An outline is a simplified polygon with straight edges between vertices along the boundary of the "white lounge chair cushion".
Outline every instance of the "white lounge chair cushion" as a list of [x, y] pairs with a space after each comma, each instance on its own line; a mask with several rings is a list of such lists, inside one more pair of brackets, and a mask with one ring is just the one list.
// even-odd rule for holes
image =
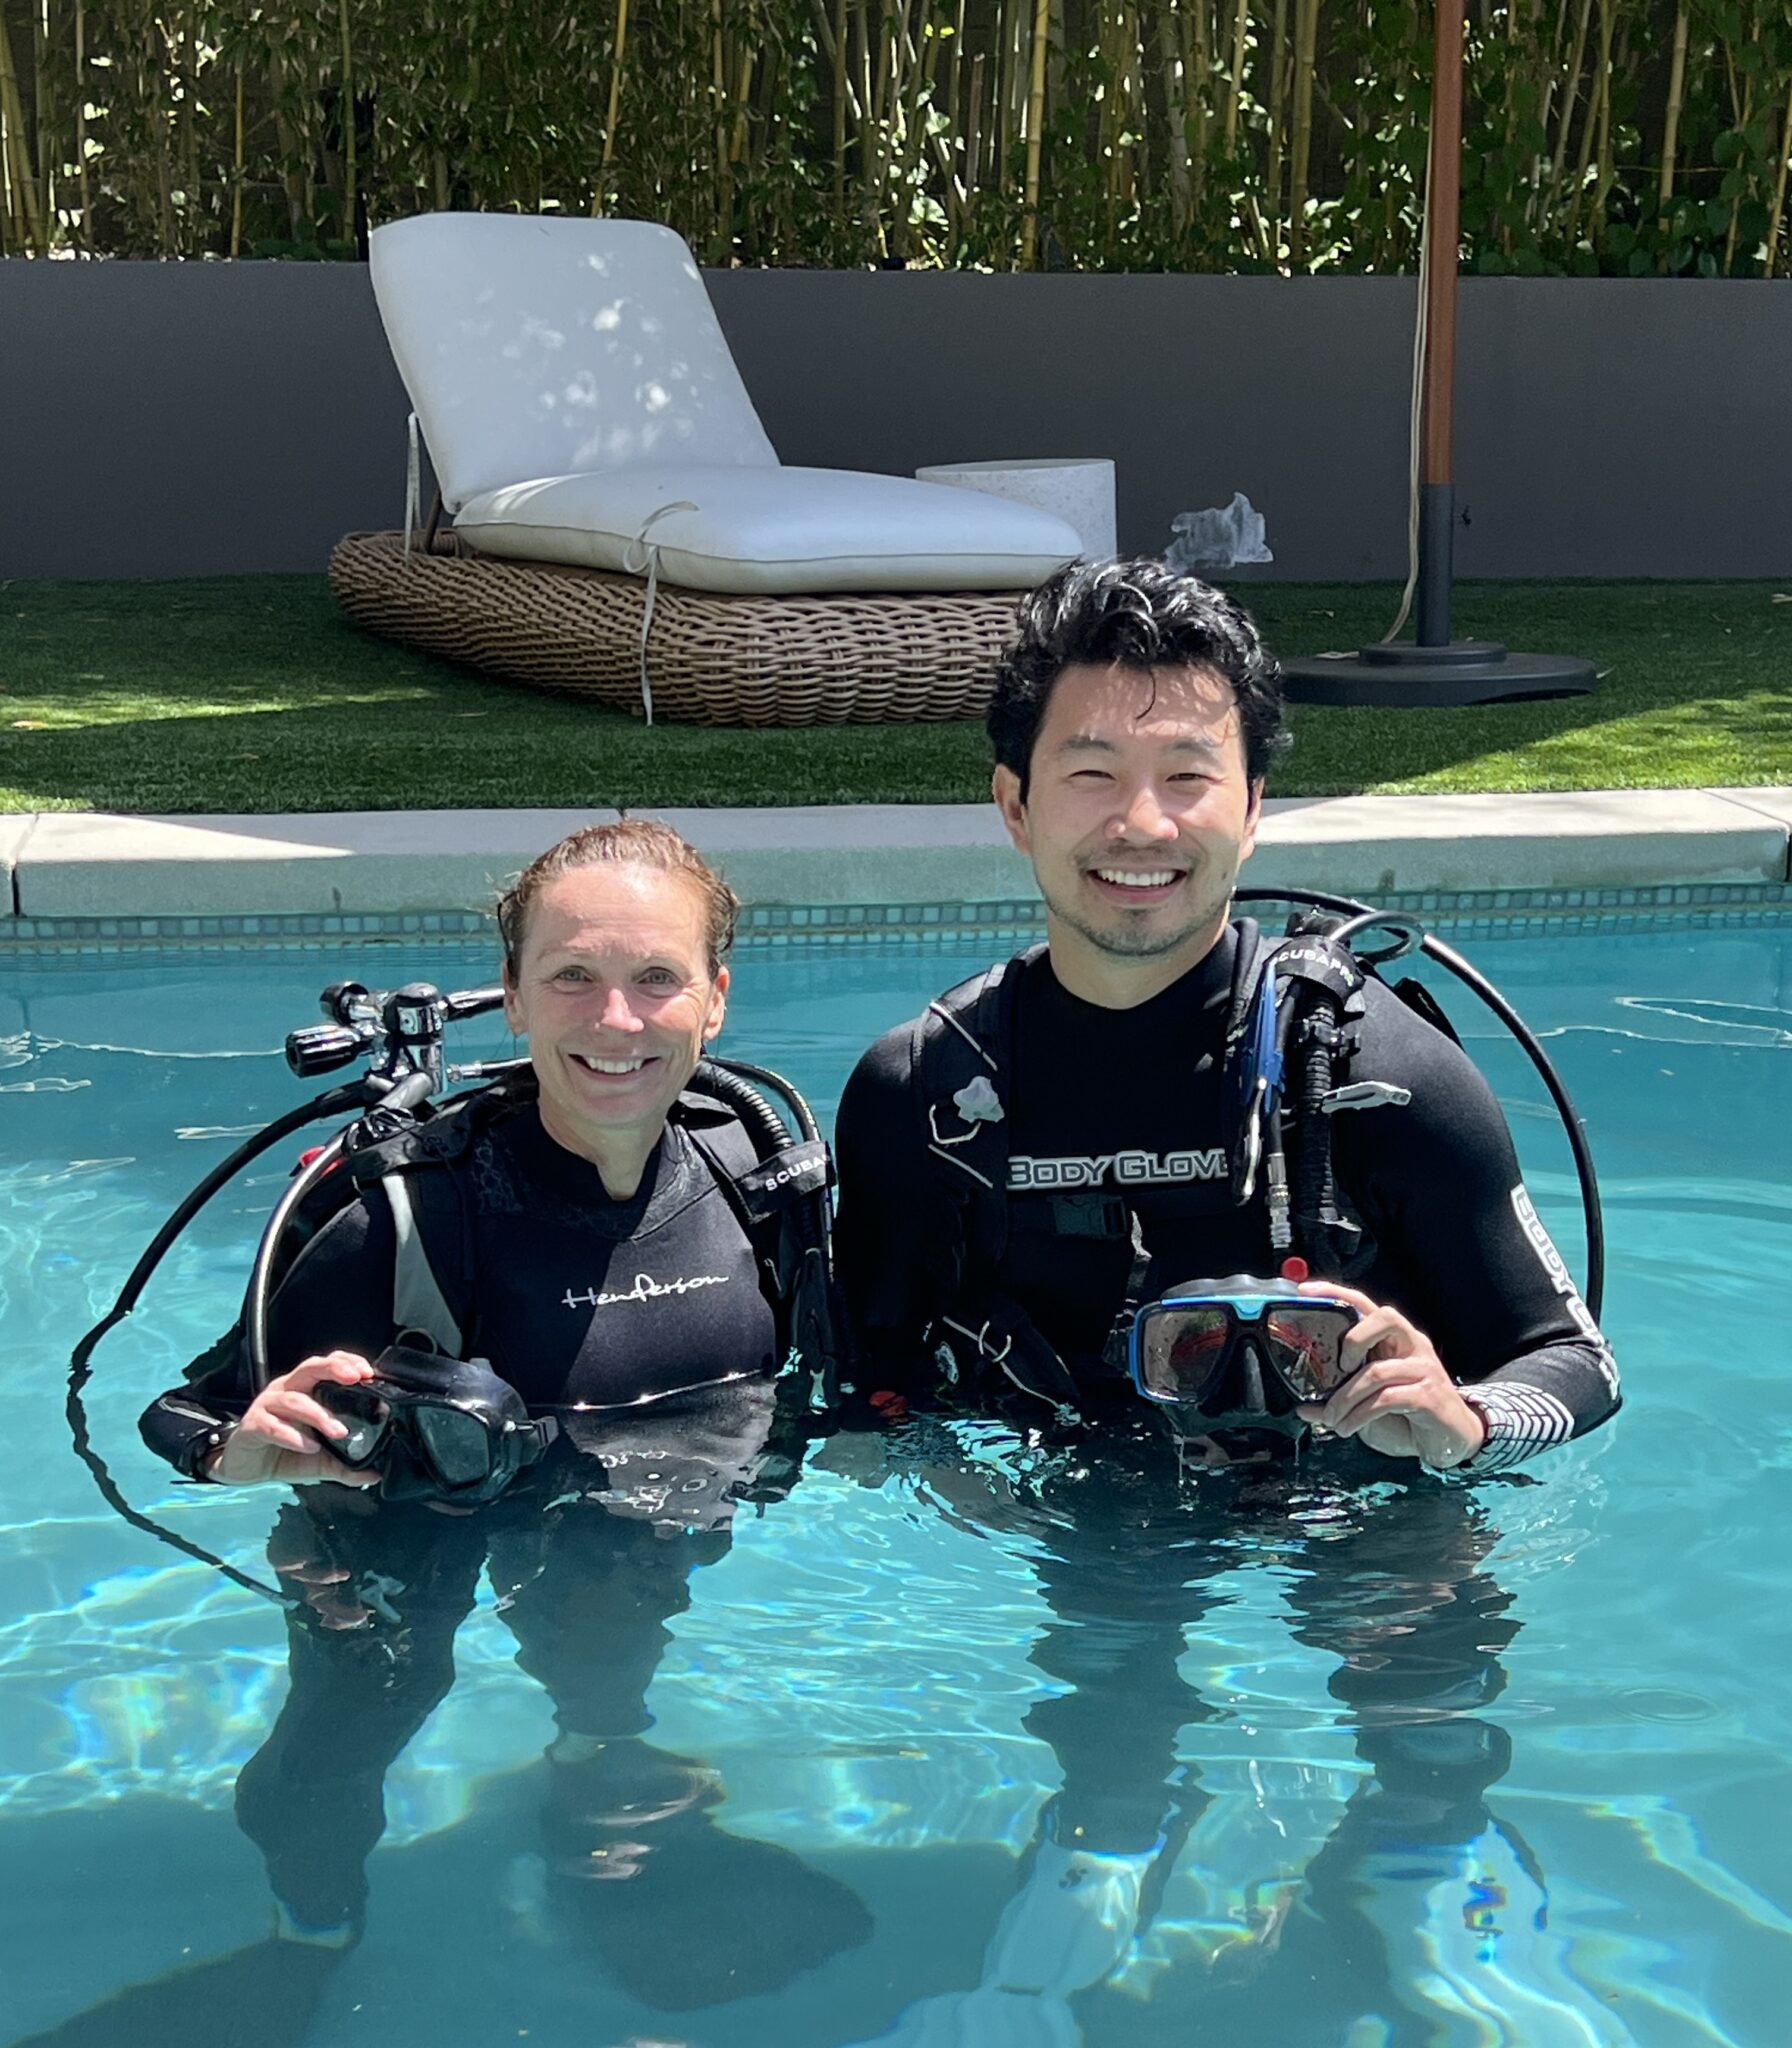
[[649, 222], [445, 213], [408, 218], [376, 229], [370, 243], [370, 277], [388, 340], [422, 426], [448, 511], [507, 482], [656, 460], [770, 466], [778, 460], [739, 375], [692, 254], [676, 232]]
[[648, 567], [648, 546], [657, 547], [660, 576], [691, 589], [737, 594], [779, 594], [887, 590], [1007, 590], [1032, 586], [1081, 552], [1080, 536], [1065, 521], [1038, 508], [975, 492], [876, 473], [785, 467], [642, 464], [618, 470], [547, 478], [488, 491], [462, 506], [454, 530], [478, 552], [640, 574]]

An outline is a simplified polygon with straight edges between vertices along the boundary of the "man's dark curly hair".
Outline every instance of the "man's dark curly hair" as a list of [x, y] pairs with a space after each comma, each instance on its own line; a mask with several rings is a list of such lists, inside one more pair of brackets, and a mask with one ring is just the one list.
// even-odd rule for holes
[[1215, 671], [1231, 684], [1239, 709], [1247, 777], [1257, 783], [1288, 744], [1278, 663], [1262, 642], [1253, 619], [1224, 593], [1194, 578], [1175, 573], [1157, 559], [1121, 559], [1071, 563], [1026, 596], [1019, 609], [1017, 634], [1004, 653], [985, 723], [998, 761], [1018, 775], [1023, 799], [1027, 796], [1031, 757], [1054, 687], [1066, 668], [1084, 664], [1137, 669], [1200, 667]]

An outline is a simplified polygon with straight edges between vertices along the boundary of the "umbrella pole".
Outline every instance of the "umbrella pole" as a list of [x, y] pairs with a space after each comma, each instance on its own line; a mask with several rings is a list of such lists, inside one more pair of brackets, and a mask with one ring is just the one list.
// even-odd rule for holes
[[1495, 642], [1451, 640], [1454, 530], [1453, 425], [1460, 227], [1464, 0], [1436, 0], [1433, 93], [1426, 209], [1425, 344], [1422, 368], [1415, 635], [1412, 641], [1386, 641], [1348, 653], [1321, 654], [1282, 665], [1286, 695], [1293, 701], [1362, 706], [1439, 707], [1589, 693], [1597, 680], [1592, 664], [1576, 657], [1512, 652]]
[[1450, 641], [1454, 527], [1453, 432], [1462, 133], [1462, 58], [1465, 0], [1439, 0], [1435, 11], [1434, 80], [1427, 201], [1426, 339], [1421, 417], [1421, 461], [1415, 639], [1423, 647], [1446, 647]]

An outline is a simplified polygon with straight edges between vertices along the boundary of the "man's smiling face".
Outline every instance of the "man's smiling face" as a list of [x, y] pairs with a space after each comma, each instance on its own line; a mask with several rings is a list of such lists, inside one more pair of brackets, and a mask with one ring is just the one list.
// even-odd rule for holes
[[1241, 725], [1231, 685], [1212, 669], [1074, 665], [1057, 678], [1034, 746], [1025, 796], [1013, 770], [997, 767], [993, 791], [1014, 843], [1031, 861], [1047, 908], [1054, 966], [1067, 985], [1097, 1001], [1141, 1001], [1204, 958], [1224, 928], [1239, 867], [1253, 848], [1262, 790], [1247, 777]]

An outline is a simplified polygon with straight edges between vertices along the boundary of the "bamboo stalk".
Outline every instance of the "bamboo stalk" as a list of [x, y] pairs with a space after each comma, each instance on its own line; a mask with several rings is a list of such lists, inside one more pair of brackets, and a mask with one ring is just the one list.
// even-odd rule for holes
[[1223, 123], [1223, 151], [1229, 159], [1233, 154], [1237, 141], [1250, 13], [1250, 0], [1237, 0], [1233, 29], [1231, 61]]
[[[849, 27], [847, 0], [836, 0], [832, 29], [832, 52], [833, 94], [831, 111], [834, 212], [837, 226], [844, 229], [846, 176], [848, 71], [847, 50]], [[825, 8], [818, 8], [822, 21], [826, 22]]]
[[1289, 234], [1290, 268], [1299, 267], [1306, 255], [1306, 210], [1311, 153], [1313, 92], [1319, 0], [1297, 0], [1289, 205]]
[[245, 73], [240, 55], [236, 69], [234, 100], [231, 227], [228, 253], [232, 259], [240, 257], [242, 240], [245, 167]]
[[[895, 0], [878, 0], [878, 11], [874, 74], [869, 98], [873, 123], [885, 134], [886, 109], [891, 89], [892, 63], [892, 39], [889, 27], [888, 15]], [[880, 140], [876, 151], [880, 172], [885, 151]]]
[[[765, 200], [765, 228], [760, 232], [770, 240], [763, 245], [756, 241], [750, 251], [743, 245], [743, 255], [756, 263], [778, 263], [797, 253], [800, 243], [794, 221], [793, 197], [788, 174], [771, 179]], [[780, 139], [777, 115], [785, 90], [783, 71], [788, 52], [782, 40], [773, 40], [759, 69], [756, 115], [760, 132], [769, 146]]]
[[1179, 245], [1188, 225], [1191, 197], [1191, 153], [1189, 143], [1190, 117], [1188, 107], [1189, 69], [1183, 44], [1184, 12], [1165, 5], [1157, 16], [1160, 65], [1164, 83], [1172, 231]]
[[1545, 176], [1548, 159], [1547, 139], [1550, 131], [1555, 95], [1562, 68], [1571, 0], [1558, 0], [1556, 21], [1546, 50], [1539, 38], [1535, 53], [1539, 129], [1545, 140], [1544, 157], [1533, 165], [1525, 207], [1526, 224], [1535, 227], [1546, 190]]
[[37, 254], [47, 252], [42, 206], [35, 185], [22, 101], [11, 45], [4, 19], [0, 17], [0, 132], [0, 154], [5, 158], [9, 181], [9, 210], [12, 216], [14, 241]]
[[1020, 144], [1024, 129], [1027, 82], [1027, 10], [1020, 0], [1015, 0], [1005, 13], [1007, 22], [1005, 91], [1000, 109], [999, 150], [996, 160], [998, 179], [1005, 184]]
[[710, 0], [711, 109], [714, 182], [713, 196], [714, 216], [710, 245], [715, 260], [723, 261], [732, 241], [732, 179], [728, 153], [726, 60], [722, 0]]
[[[1505, 144], [1510, 158], [1516, 142], [1519, 113], [1521, 68], [1514, 55], [1520, 44], [1526, 0], [1510, 0], [1506, 17], [1506, 39], [1508, 50], [1505, 80], [1504, 111]], [[1502, 250], [1510, 254], [1514, 244], [1513, 227], [1502, 206], [1496, 204], [1492, 218], [1493, 231]]]
[[1183, 18], [1187, 28], [1183, 41], [1185, 99], [1192, 100], [1193, 134], [1188, 143], [1191, 160], [1191, 213], [1198, 216], [1203, 208], [1211, 126], [1210, 96], [1213, 68], [1209, 0], [1184, 0]]
[[184, 129], [185, 151], [183, 182], [186, 195], [185, 220], [185, 244], [189, 253], [198, 253], [208, 226], [202, 205], [202, 175], [200, 157], [200, 121], [204, 111], [200, 98], [200, 81], [203, 64], [197, 20], [189, 16], [184, 41], [187, 68], [183, 95], [186, 116]]
[[1603, 68], [1597, 73], [1582, 125], [1581, 140], [1564, 231], [1565, 242], [1572, 248], [1576, 240], [1582, 208], [1587, 192], [1587, 174], [1592, 161], [1592, 153], [1609, 84], [1609, 74]]
[[1555, 220], [1560, 202], [1568, 147], [1576, 102], [1579, 95], [1586, 41], [1590, 24], [1593, 0], [1581, 0], [1578, 23], [1565, 76], [1566, 82], [1561, 104], [1556, 145], [1553, 155], [1548, 193], [1541, 225], [1547, 226]]
[[902, 54], [907, 82], [902, 112], [902, 133], [895, 165], [899, 207], [893, 223], [892, 255], [907, 259], [914, 199], [920, 180], [920, 163], [928, 125], [922, 113], [922, 104], [931, 97], [942, 39], [931, 31], [927, 18], [928, 0], [918, 0], [913, 35], [905, 21], [902, 27]]
[[1283, 183], [1283, 122], [1287, 60], [1287, 0], [1275, 0], [1273, 22], [1270, 88], [1268, 108], [1269, 125], [1265, 215], [1271, 242], [1266, 255], [1273, 268], [1281, 269], [1281, 214]]
[[973, 203], [980, 186], [981, 164], [980, 158], [981, 120], [985, 94], [987, 54], [980, 51], [971, 59], [967, 117], [964, 145], [964, 174], [967, 210]]
[[13, 78], [9, 40], [4, 14], [0, 10], [0, 219], [4, 225], [4, 233], [0, 233], [0, 255], [10, 255], [17, 246], [30, 247], [16, 178], [14, 158], [14, 121], [9, 83]]
[[356, 228], [358, 174], [355, 87], [349, 0], [339, 0], [340, 53], [341, 57], [341, 118], [343, 133], [343, 174], [344, 190], [343, 237], [351, 244], [358, 244]]
[[51, 95], [49, 51], [51, 38], [49, 0], [39, 0], [34, 21], [33, 82], [37, 190], [41, 193], [47, 234], [54, 239], [57, 211], [53, 150], [57, 123]]
[[[1129, 207], [1135, 204], [1141, 183], [1149, 176], [1148, 165], [1142, 165], [1144, 146], [1142, 139], [1147, 129], [1146, 110], [1138, 76], [1142, 33], [1133, 15], [1130, 0], [1116, 0], [1116, 126], [1113, 186], [1117, 199]], [[1110, 232], [1118, 225], [1115, 217], [1110, 215]]]
[[875, 233], [875, 185], [876, 141], [874, 130], [873, 82], [869, 24], [867, 18], [868, 0], [849, 0], [855, 38], [861, 110], [859, 140], [860, 168], [860, 211], [862, 227], [869, 236]]
[[756, 61], [756, 51], [749, 45], [741, 50], [740, 64], [735, 86], [737, 109], [729, 155], [732, 165], [745, 162], [747, 137], [751, 110], [750, 97]]
[[[1739, 234], [1740, 215], [1744, 194], [1740, 188], [1732, 200], [1722, 267], [1723, 276], [1731, 276]], [[1738, 124], [1740, 129], [1746, 130], [1752, 121], [1754, 82], [1752, 74], [1745, 83]]]
[[1026, 122], [1026, 158], [1023, 230], [1019, 268], [1026, 270], [1037, 268], [1040, 187], [1047, 52], [1049, 47], [1049, 0], [1034, 0], [1030, 78]]
[[1614, 174], [1611, 134], [1615, 0], [1600, 0], [1600, 62], [1602, 78], [1595, 156], [1595, 183], [1589, 221], [1589, 232], [1595, 246], [1604, 232], [1607, 200]]
[[81, 242], [91, 251], [93, 247], [91, 194], [87, 144], [87, 81], [85, 0], [75, 0], [74, 15], [75, 87], [75, 127], [78, 195], [81, 214]]
[[[1684, 98], [1685, 70], [1689, 28], [1688, 0], [1679, 0], [1676, 12], [1663, 132], [1663, 157], [1658, 189], [1658, 233], [1665, 240], [1670, 232], [1671, 207], [1674, 191], [1679, 127]], [[1658, 267], [1664, 275], [1669, 273], [1669, 250], [1663, 247]]]
[[960, 70], [967, 24], [967, 0], [957, 0], [953, 29], [947, 51], [942, 85], [934, 104], [945, 109], [946, 136], [930, 131], [929, 144], [941, 172], [947, 221], [944, 260], [950, 265], [957, 257], [966, 196], [960, 169], [955, 165], [951, 143], [960, 137]]
[[899, 167], [899, 150], [903, 142], [902, 113], [909, 92], [910, 66], [904, 59], [911, 49], [906, 31], [905, 0], [884, 0], [879, 25], [879, 43], [873, 121], [875, 147], [870, 199], [874, 211], [870, 218], [884, 255], [901, 256], [904, 237], [900, 224], [892, 221], [893, 233], [884, 226], [884, 203], [893, 171]]
[[1126, 81], [1124, 77], [1124, 57], [1117, 25], [1104, 14], [1102, 18], [1102, 52], [1108, 64], [1108, 76], [1112, 83], [1102, 98], [1102, 160], [1108, 169], [1108, 221], [1112, 222], [1120, 201], [1120, 131], [1126, 127]]
[[1776, 249], [1785, 215], [1789, 176], [1792, 171], [1792, 88], [1789, 88], [1787, 103], [1783, 114], [1779, 160], [1765, 246], [1763, 277], [1770, 277], [1775, 273]]
[[597, 176], [590, 202], [590, 217], [601, 218], [606, 204], [609, 176], [614, 160], [621, 96], [626, 64], [629, 0], [616, 0], [616, 11], [603, 139]]

